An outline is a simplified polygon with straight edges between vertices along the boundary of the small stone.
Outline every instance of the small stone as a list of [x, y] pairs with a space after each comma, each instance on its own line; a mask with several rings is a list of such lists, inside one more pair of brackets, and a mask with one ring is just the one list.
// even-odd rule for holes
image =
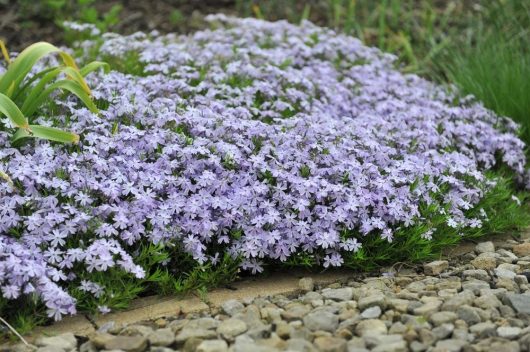
[[310, 292], [314, 290], [314, 281], [313, 279], [309, 277], [305, 277], [305, 278], [300, 279], [298, 285], [301, 291], [305, 293], [308, 292]]
[[307, 306], [299, 303], [295, 303], [288, 306], [287, 310], [282, 312], [281, 315], [284, 320], [288, 321], [301, 320], [306, 314], [310, 312], [310, 307]]
[[456, 339], [447, 339], [445, 340], [441, 340], [436, 343], [436, 347], [439, 351], [448, 352], [460, 352], [468, 343], [465, 341], [460, 340]]
[[200, 318], [189, 321], [185, 324], [184, 329], [208, 329], [206, 330], [216, 329], [220, 323], [220, 321], [210, 317], [202, 317], [204, 318]]
[[346, 288], [331, 289], [327, 288], [327, 289], [322, 290], [322, 295], [324, 298], [336, 301], [348, 301], [352, 299], [353, 297], [353, 289], [350, 287], [344, 287]]
[[381, 309], [379, 306], [375, 306], [366, 309], [361, 313], [361, 317], [364, 319], [372, 319], [379, 318], [382, 313]]
[[418, 341], [412, 341], [410, 344], [410, 350], [413, 352], [423, 352], [427, 350], [428, 346]]
[[345, 339], [327, 336], [322, 336], [315, 339], [313, 343], [319, 351], [326, 352], [347, 352], [347, 342]]
[[207, 340], [203, 341], [199, 344], [197, 348], [197, 352], [224, 352], [228, 351], [228, 345], [226, 341], [218, 339], [219, 340]]
[[47, 346], [54, 347], [67, 351], [71, 351], [77, 347], [77, 341], [75, 337], [72, 333], [65, 333], [60, 335], [48, 337], [41, 337], [36, 340], [36, 345], [40, 347], [49, 347]]
[[417, 308], [413, 309], [413, 313], [416, 315], [426, 316], [427, 317], [436, 312], [437, 312], [442, 304], [442, 301], [438, 300], [432, 300]]
[[501, 269], [508, 270], [516, 273], [520, 271], [521, 267], [520, 266], [516, 264], [502, 263], [496, 268]]
[[159, 329], [152, 332], [148, 335], [147, 334], [147, 338], [151, 346], [168, 346], [172, 344], [175, 340], [175, 336], [171, 329], [167, 328], [163, 328], [165, 329]]
[[218, 326], [217, 331], [219, 335], [228, 340], [233, 340], [237, 336], [247, 331], [248, 327], [246, 323], [239, 319], [231, 318], [224, 321]]
[[512, 271], [504, 269], [496, 268], [494, 271], [496, 276], [499, 278], [504, 279], [514, 279], [516, 275], [516, 273]]
[[99, 349], [103, 348], [108, 341], [112, 340], [115, 336], [108, 333], [104, 333], [97, 332], [93, 333], [88, 336], [90, 341], [94, 343]]
[[196, 351], [198, 347], [203, 341], [203, 339], [195, 337], [192, 337], [185, 341], [185, 342], [182, 348], [182, 352], [196, 352]]
[[387, 326], [383, 321], [375, 319], [367, 319], [369, 320], [364, 320], [358, 323], [355, 330], [357, 335], [362, 336], [374, 334], [387, 334]]
[[389, 299], [388, 302], [388, 306], [393, 309], [402, 313], [404, 313], [408, 311], [408, 307], [410, 303], [410, 301], [405, 299], [393, 298], [395, 299]]
[[304, 339], [298, 338], [294, 338], [287, 341], [286, 350], [290, 351], [309, 352], [317, 352], [316, 348], [308, 341]]
[[465, 290], [454, 296], [445, 301], [441, 308], [442, 310], [447, 311], [456, 311], [460, 306], [465, 305], [471, 305], [475, 298], [475, 295], [470, 291]]
[[500, 300], [493, 294], [484, 294], [486, 295], [482, 295], [475, 300], [474, 303], [475, 306], [480, 308], [489, 310], [500, 307], [502, 304]]
[[322, 330], [323, 331], [333, 332], [337, 329], [339, 322], [338, 316], [330, 312], [324, 311], [315, 310], [306, 315], [303, 320], [305, 326], [312, 331]]
[[490, 277], [486, 271], [481, 269], [476, 269], [472, 270], [465, 270], [463, 273], [464, 278], [468, 278], [470, 277], [478, 280], [485, 281], [489, 280]]
[[486, 338], [491, 336], [495, 336], [497, 327], [494, 323], [490, 322], [484, 322], [473, 325], [469, 328], [470, 332], [475, 335], [476, 335], [480, 338]]
[[135, 324], [135, 325], [126, 326], [126, 327], [121, 330], [120, 335], [133, 336], [143, 336], [145, 337], [155, 330], [153, 328], [148, 326]]
[[472, 281], [467, 281], [461, 284], [464, 291], [470, 291], [475, 295], [476, 295], [480, 294], [481, 290], [491, 289], [489, 283], [484, 281], [478, 280], [470, 280]]
[[148, 345], [147, 337], [139, 336], [129, 336], [121, 335], [115, 337], [107, 342], [104, 347], [108, 350], [121, 350], [127, 352], [142, 352], [146, 350]]
[[439, 275], [449, 267], [449, 265], [448, 261], [444, 260], [438, 260], [440, 261], [435, 261], [428, 263], [424, 264], [424, 273], [427, 275]]
[[404, 342], [404, 340], [402, 336], [397, 334], [387, 335], [378, 334], [374, 334], [370, 335], [367, 335], [363, 337], [366, 347], [371, 348], [381, 345], [386, 345], [398, 342]]
[[222, 311], [226, 314], [232, 317], [233, 316], [238, 313], [239, 313], [244, 310], [244, 305], [240, 302], [234, 299], [230, 299], [232, 300], [225, 301], [221, 306]]
[[497, 329], [497, 335], [502, 338], [510, 339], [514, 339], [518, 337], [521, 333], [522, 329], [518, 327], [514, 327], [502, 326], [498, 328]]
[[519, 257], [521, 257], [530, 256], [530, 242], [526, 242], [526, 243], [519, 244], [513, 247], [513, 253]]
[[493, 243], [494, 242], [488, 241], [487, 242], [483, 242], [476, 245], [475, 248], [475, 252], [479, 254], [484, 253], [488, 253], [495, 252], [495, 247]]
[[448, 324], [443, 324], [431, 330], [436, 340], [440, 340], [448, 338], [453, 332], [454, 330], [454, 325], [452, 324], [446, 323]]
[[161, 318], [154, 321], [154, 322], [158, 328], [166, 328], [166, 327], [168, 323], [167, 319]]
[[457, 311], [458, 318], [463, 320], [464, 321], [469, 325], [473, 325], [481, 322], [481, 318], [480, 316], [474, 308], [467, 305], [465, 305], [458, 308]]
[[374, 306], [378, 306], [382, 309], [386, 309], [386, 300], [385, 296], [381, 293], [371, 295], [360, 298], [358, 302], [358, 306], [361, 311]]
[[471, 264], [477, 269], [489, 270], [493, 270], [496, 266], [496, 262], [497, 262], [495, 258], [490, 256], [486, 256], [480, 255], [471, 261]]
[[79, 352], [97, 352], [98, 350], [98, 349], [95, 344], [91, 341], [90, 340], [85, 342], [79, 346]]
[[429, 319], [431, 323], [435, 326], [439, 326], [443, 324], [450, 323], [454, 322], [458, 317], [456, 313], [448, 311], [443, 311], [441, 312], [437, 312], [430, 315]]
[[55, 346], [50, 345], [50, 346], [41, 347], [35, 350], [35, 352], [64, 352], [67, 351], [62, 348]]
[[196, 328], [190, 329], [192, 328], [185, 328], [177, 334], [175, 339], [177, 344], [181, 344], [192, 338], [201, 339], [212, 339], [217, 337], [216, 331], [214, 330]]
[[517, 313], [522, 314], [530, 314], [530, 295], [518, 294], [506, 294], [505, 297], [506, 303], [508, 303]]

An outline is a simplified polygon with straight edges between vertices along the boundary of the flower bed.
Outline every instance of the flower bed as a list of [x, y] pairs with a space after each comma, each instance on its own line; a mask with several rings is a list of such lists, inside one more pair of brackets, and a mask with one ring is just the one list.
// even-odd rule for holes
[[217, 29], [198, 32], [188, 36], [135, 34], [127, 37], [106, 33], [101, 41], [86, 41], [80, 46], [86, 53], [107, 60], [116, 71], [87, 77], [101, 111], [97, 116], [71, 100], [59, 100], [44, 113], [40, 123], [53, 121], [82, 135], [80, 145], [64, 146], [38, 140], [18, 149], [10, 147], [7, 133], [0, 131], [0, 166], [14, 181], [15, 187], [0, 182], [0, 283], [4, 302], [37, 295], [56, 319], [81, 309], [116, 309], [143, 290], [161, 291], [160, 282], [177, 286], [184, 276], [183, 264], [204, 269], [234, 263], [253, 273], [262, 271], [264, 264], [286, 262], [294, 265], [355, 266], [402, 259], [419, 260], [435, 249], [466, 235], [479, 235], [495, 220], [494, 230], [512, 225], [497, 219], [505, 211], [514, 211], [518, 200], [504, 177], [499, 176], [499, 165], [506, 165], [519, 180], [524, 180], [525, 156], [513, 122], [492, 113], [467, 97], [463, 99], [414, 75], [403, 75], [393, 65], [394, 56], [363, 46], [359, 40], [305, 23], [301, 27], [282, 22], [272, 23], [251, 19], [232, 19], [214, 15], [210, 19]]

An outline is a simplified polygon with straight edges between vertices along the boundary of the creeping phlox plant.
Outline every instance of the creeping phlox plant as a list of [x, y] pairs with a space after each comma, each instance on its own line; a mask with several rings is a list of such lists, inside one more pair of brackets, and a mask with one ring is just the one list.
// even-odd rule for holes
[[[201, 265], [215, 265], [229, 255], [245, 269], [258, 273], [266, 263], [303, 260], [326, 267], [348, 265], [358, 260], [371, 260], [368, 242], [384, 246], [415, 238], [422, 243], [433, 243], [446, 234], [478, 233], [492, 215], [482, 205], [498, 181], [491, 170], [505, 164], [524, 181], [525, 155], [513, 121], [496, 115], [468, 97], [463, 99], [414, 75], [404, 75], [394, 68], [394, 56], [363, 46], [359, 40], [305, 22], [300, 26], [279, 22], [211, 16], [213, 29], [186, 36], [147, 34], [123, 35], [105, 34], [102, 41], [81, 42], [80, 48], [121, 70], [86, 77], [101, 111], [98, 115], [68, 99], [60, 103], [72, 129], [82, 132], [83, 138], [75, 149], [42, 141], [15, 150], [6, 132], [0, 132], [0, 166], [10, 174], [16, 188], [0, 183], [0, 287], [4, 299], [21, 299], [25, 294], [40, 298], [56, 320], [90, 301], [104, 313], [113, 306], [117, 291], [112, 287], [127, 280], [105, 281], [105, 273], [147, 283], [154, 269], [144, 264], [147, 246], [166, 253], [185, 253]], [[180, 256], [166, 255], [156, 265], [178, 275]]]

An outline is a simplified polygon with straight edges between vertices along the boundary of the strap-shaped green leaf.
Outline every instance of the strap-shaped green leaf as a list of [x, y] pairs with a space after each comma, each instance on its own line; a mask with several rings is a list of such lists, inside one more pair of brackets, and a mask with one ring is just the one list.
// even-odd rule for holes
[[0, 79], [0, 92], [9, 96], [16, 93], [20, 85], [37, 61], [41, 59], [43, 56], [54, 53], [58, 53], [61, 57], [65, 65], [77, 69], [77, 67], [72, 57], [52, 44], [44, 42], [40, 42], [31, 45], [21, 52], [19, 56], [9, 65], [6, 72]]
[[85, 77], [90, 73], [100, 68], [103, 68], [104, 72], [107, 73], [110, 71], [110, 67], [107, 63], [98, 61], [93, 61], [81, 68], [79, 71], [83, 77]]
[[27, 114], [28, 106], [37, 99], [37, 98], [44, 90], [47, 84], [57, 77], [61, 73], [62, 69], [61, 67], [57, 67], [44, 74], [38, 83], [33, 87], [24, 87], [23, 90], [29, 90], [29, 95], [25, 92], [19, 93], [22, 95], [27, 95], [22, 105], [21, 110]]
[[11, 142], [15, 144], [26, 138], [32, 138], [30, 137], [38, 138], [64, 143], [79, 143], [79, 135], [74, 133], [51, 127], [36, 125], [30, 125], [28, 130], [19, 129], [12, 137]]
[[13, 101], [7, 96], [1, 93], [0, 94], [0, 113], [6, 115], [12, 123], [16, 126], [20, 128], [28, 128], [28, 122], [24, 115]]
[[29, 126], [31, 133], [34, 137], [46, 139], [63, 143], [78, 143], [80, 138], [77, 134], [59, 129], [56, 128], [37, 125], [31, 125]]
[[28, 104], [21, 110], [28, 116], [32, 115], [35, 111], [54, 90], [59, 89], [63, 89], [69, 91], [75, 95], [88, 107], [90, 111], [94, 113], [99, 113], [97, 108], [89, 96], [77, 82], [70, 80], [60, 80], [50, 85], [39, 94], [34, 100], [28, 101]]

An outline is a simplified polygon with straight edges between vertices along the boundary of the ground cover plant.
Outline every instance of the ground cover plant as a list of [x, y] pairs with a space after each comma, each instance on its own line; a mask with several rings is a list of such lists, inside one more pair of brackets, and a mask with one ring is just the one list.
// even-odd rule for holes
[[81, 60], [107, 60], [115, 70], [107, 74], [95, 72], [86, 77], [100, 114], [90, 111], [73, 96], [60, 97], [40, 110], [38, 121], [53, 111], [68, 128], [80, 133], [80, 143], [65, 145], [36, 140], [19, 147], [11, 145], [9, 131], [0, 131], [0, 166], [14, 183], [0, 182], [0, 312], [23, 324], [30, 318], [47, 316], [56, 319], [79, 310], [104, 313], [122, 307], [139, 294], [181, 292], [232, 279], [239, 269], [258, 274], [268, 265], [344, 266], [367, 269], [401, 260], [421, 260], [436, 254], [438, 250], [461, 239], [526, 225], [528, 218], [523, 187], [527, 181], [524, 143], [517, 138], [518, 126], [510, 120], [495, 114], [473, 99], [441, 88], [415, 75], [401, 74], [395, 67], [395, 56], [364, 46], [359, 40], [304, 22], [301, 26], [250, 19], [230, 19], [221, 15], [209, 17], [213, 28], [185, 36], [136, 33], [130, 36], [110, 34], [78, 44]]

